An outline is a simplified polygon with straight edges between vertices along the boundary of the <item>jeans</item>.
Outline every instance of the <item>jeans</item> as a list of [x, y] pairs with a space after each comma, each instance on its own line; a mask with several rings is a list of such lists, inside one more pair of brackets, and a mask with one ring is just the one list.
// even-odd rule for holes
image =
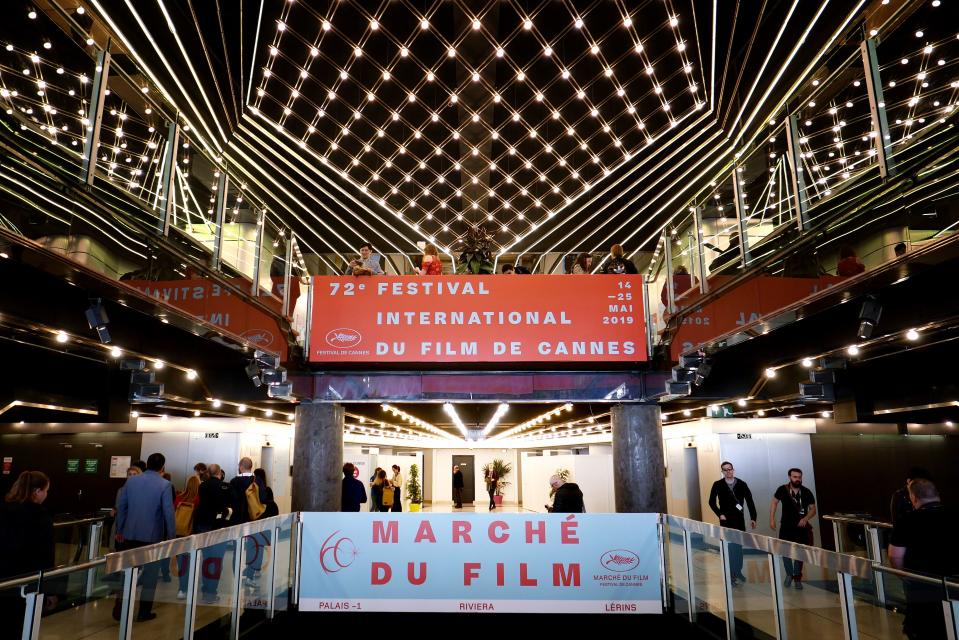
[[178, 580], [178, 591], [187, 592], [188, 580], [191, 577], [188, 575], [189, 569], [189, 554], [181, 554], [176, 557]]
[[255, 573], [261, 570], [269, 546], [271, 541], [271, 532], [261, 532], [244, 538], [245, 555], [245, 567], [243, 573], [245, 578], [252, 579], [255, 575]]

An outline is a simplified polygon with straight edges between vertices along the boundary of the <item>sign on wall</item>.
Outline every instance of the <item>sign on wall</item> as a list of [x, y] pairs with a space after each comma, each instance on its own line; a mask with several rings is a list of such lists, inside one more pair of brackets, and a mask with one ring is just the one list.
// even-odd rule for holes
[[628, 362], [646, 360], [641, 276], [583, 276], [527, 275], [520, 276], [356, 277], [346, 276], [314, 277], [309, 359], [314, 362]]
[[660, 574], [660, 546], [657, 529], [658, 514], [452, 514], [362, 513], [305, 513], [299, 609], [314, 611], [506, 612], [541, 613], [662, 613]]

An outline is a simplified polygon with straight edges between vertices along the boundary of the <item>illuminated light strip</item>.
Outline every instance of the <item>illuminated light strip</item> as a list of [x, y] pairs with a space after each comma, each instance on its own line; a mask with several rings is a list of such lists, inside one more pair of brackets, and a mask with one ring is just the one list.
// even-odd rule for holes
[[[169, 104], [182, 113], [176, 102], [165, 87], [132, 46], [98, 0], [90, 0], [91, 3], [122, 42], [126, 50], [130, 52], [146, 75], [150, 78], [167, 100]], [[222, 150], [220, 144], [185, 90], [180, 83], [177, 75], [171, 72], [175, 82], [194, 111], [218, 151]], [[164, 65], [170, 70], [155, 42], [151, 40], [151, 44], [164, 61]], [[196, 132], [202, 143], [208, 147], [211, 145], [203, 139], [202, 135]], [[185, 115], [185, 120], [192, 130], [196, 129]], [[135, 13], [138, 22], [146, 35], [145, 28], [139, 18]], [[128, 7], [130, 0], [126, 0]]]
[[573, 408], [572, 403], [567, 403], [533, 418], [512, 428], [494, 436], [489, 440], [498, 440], [506, 438], [534, 426], [539, 423], [561, 414], [564, 411], [571, 412]]
[[[622, 182], [644, 167], [649, 160], [660, 152], [665, 152], [671, 145], [673, 141], [677, 140], [689, 130], [694, 130], [698, 124], [707, 118], [709, 114], [703, 114], [699, 118], [677, 137], [668, 139], [664, 146], [658, 148], [656, 152], [645, 157], [617, 179], [606, 186], [603, 190], [581, 204], [570, 214], [570, 218], [585, 210], [593, 203], [601, 200], [608, 193], [616, 188]], [[539, 242], [543, 241], [560, 228], [561, 220], [550, 230], [542, 234], [525, 249], [517, 255], [517, 259], [533, 249]], [[602, 206], [577, 226], [577, 230], [582, 227], [598, 215], [604, 213], [605, 209]], [[547, 252], [558, 245], [564, 240], [570, 237], [572, 231], [555, 243]], [[671, 153], [669, 157], [684, 150], [691, 141]], [[525, 238], [528, 232], [506, 248], [504, 252]], [[707, 129], [702, 129], [694, 136], [693, 141], [700, 135], [704, 135]], [[661, 159], [654, 167], [654, 169], [661, 167], [666, 161]], [[691, 116], [693, 112], [688, 112], [681, 120]], [[542, 259], [542, 255], [537, 261], [537, 266]], [[642, 177], [651, 173], [647, 172]], [[619, 212], [626, 208], [622, 207]], [[661, 178], [666, 178], [664, 174]]]
[[[776, 112], [793, 96], [797, 88], [804, 82], [806, 77], [826, 51], [830, 50], [834, 42], [858, 13], [862, 6], [866, 4], [866, 0], [860, 0], [839, 27], [835, 30], [830, 38], [823, 46], [803, 72], [797, 76], [796, 80], [777, 105], [771, 112]], [[829, 3], [829, 0], [822, 0], [821, 6], [810, 24], [780, 69], [773, 81], [748, 119], [741, 129], [737, 138], [737, 142], [749, 128], [762, 106], [769, 97], [780, 79], [808, 36]]]
[[464, 438], [468, 438], [468, 432], [464, 424], [460, 418], [453, 404], [446, 402], [443, 406], [444, 410], [456, 426], [463, 434]]
[[382, 404], [381, 407], [384, 411], [388, 411], [395, 415], [400, 417], [432, 433], [456, 442], [462, 442], [462, 439], [455, 437], [444, 430], [440, 429], [429, 423], [388, 404]]
[[13, 400], [4, 406], [0, 407], [0, 415], [16, 407], [25, 407], [66, 412], [89, 415], [98, 415], [98, 410], [85, 409], [60, 405], [46, 404], [17, 400]]
[[[315, 173], [319, 175], [322, 179], [332, 185], [346, 197], [353, 201], [357, 205], [363, 207], [372, 216], [388, 227], [394, 226], [385, 220], [376, 212], [367, 208], [364, 204], [333, 181], [322, 171], [316, 169]], [[292, 163], [280, 154], [282, 161], [321, 191], [332, 199], [343, 208], [344, 212], [351, 210], [338, 201], [331, 193], [327, 191], [314, 180], [306, 175]], [[251, 124], [260, 130], [264, 135], [277, 142], [281, 142], [280, 140], [264, 129], [254, 121], [250, 120]], [[297, 160], [305, 166], [311, 166], [302, 157], [298, 152], [287, 147], [288, 153], [297, 157]], [[342, 220], [332, 211], [330, 212], [343, 224], [348, 228], [355, 233], [357, 232], [349, 223]], [[401, 238], [405, 239], [415, 250], [419, 249], [416, 242], [401, 234]], [[379, 233], [368, 222], [364, 222], [375, 233]], [[413, 266], [416, 266], [408, 254], [404, 254]], [[317, 154], [310, 149], [310, 155], [318, 159]], [[399, 248], [394, 245], [398, 253], [403, 253]], [[345, 245], [349, 247], [349, 244], [344, 241]], [[265, 116], [259, 115], [265, 120]], [[243, 118], [249, 118], [245, 114]], [[361, 220], [364, 216], [358, 216]], [[362, 235], [357, 233], [358, 236]]]
[[502, 417], [509, 409], [509, 405], [506, 403], [500, 403], [497, 407], [493, 415], [481, 434], [485, 436], [491, 432], [498, 424]]
[[248, 86], [247, 96], [245, 101], [245, 105], [250, 107], [250, 99], [252, 91], [253, 78], [256, 67], [257, 58], [256, 56], [263, 19], [263, 13], [265, 0], [261, 0], [261, 4], [257, 24], [256, 34], [254, 40], [253, 52], [250, 59], [251, 63]]
[[[758, 85], [762, 76], [786, 29], [790, 20], [799, 4], [799, 0], [793, 0], [793, 3], [788, 12], [777, 35], [772, 44], [768, 49], [768, 53], [755, 77], [753, 84], [746, 96], [741, 102], [742, 106], [735, 119], [729, 127], [729, 131], [733, 131], [742, 117], [743, 113]], [[804, 35], [797, 45], [796, 52], [805, 39]], [[823, 1], [823, 9], [828, 2], [829, 0]], [[783, 66], [783, 68], [788, 65], [788, 61]]]
[[[228, 141], [228, 136], [224, 131], [199, 78], [192, 64], [191, 57], [185, 49], [174, 24], [168, 13], [164, 0], [157, 0], [169, 28], [180, 50], [181, 54], [189, 69], [205, 103], [224, 142]], [[156, 52], [167, 67], [168, 72], [176, 78], [158, 47]], [[141, 29], [146, 33], [146, 29], [135, 12], [129, 0], [126, 3], [141, 25]], [[155, 44], [151, 34], [147, 34], [151, 44]], [[185, 95], [185, 91], [177, 80], [178, 85]], [[214, 81], [216, 77], [214, 73]]]
[[[674, 150], [630, 184], [635, 184], [642, 181], [653, 173], [659, 176], [638, 194], [634, 196], [613, 215], [617, 216], [652, 190], [654, 186], [667, 178], [669, 174], [659, 170], [678, 154], [683, 153], [688, 145], [693, 143], [696, 139], [707, 134], [709, 128], [697, 128], [700, 122], [707, 118], [709, 114], [703, 114], [680, 135], [684, 135], [688, 131], [693, 130], [697, 131], [690, 140]], [[645, 165], [639, 164], [610, 184], [600, 193], [593, 198], [583, 203], [572, 213], [571, 217], [582, 211], [614, 189], [622, 182]], [[563, 242], [592, 221], [595, 217], [606, 213], [605, 208], [601, 207], [588, 217], [584, 219], [573, 229], [544, 251], [534, 265], [534, 270], [542, 260], [545, 254], [552, 251]], [[526, 249], [517, 255], [517, 259], [548, 237], [555, 231], [560, 230], [557, 226], [542, 235]], [[710, 138], [714, 138], [720, 134], [713, 132]], [[661, 150], [666, 151], [668, 145]]]
[[364, 416], [358, 414], [346, 413], [345, 416], [357, 420], [359, 425], [344, 425], [345, 428], [379, 429], [388, 434], [390, 428], [397, 432], [406, 430], [409, 435], [413, 435], [425, 439], [434, 439], [438, 441], [443, 440], [430, 432], [414, 428], [389, 423]]
[[[688, 184], [690, 180], [685, 180], [686, 176], [697, 170], [700, 165], [712, 156], [712, 150], [708, 153], [699, 153], [702, 149], [711, 143], [715, 143], [714, 148], [722, 148], [723, 142], [714, 142], [721, 134], [720, 130], [715, 130], [711, 136], [690, 154], [699, 158], [690, 168], [674, 180], [663, 190], [658, 193], [664, 194], [684, 183]], [[671, 207], [672, 203], [683, 195], [681, 190], [652, 214], [647, 211], [639, 210], [615, 228], [606, 238], [612, 237], [629, 224], [638, 216], [644, 214], [646, 218], [634, 231], [620, 242], [626, 242], [633, 237], [648, 224], [655, 220], [656, 215]], [[699, 180], [716, 164], [723, 161], [723, 155], [727, 155], [729, 151], [712, 161], [711, 165], [695, 176], [692, 180]], [[663, 223], [646, 242], [653, 238], [658, 236], [659, 232], [671, 224], [671, 219]], [[597, 272], [609, 257], [608, 253], [594, 268], [594, 272]], [[645, 243], [630, 254], [630, 258], [638, 252]], [[601, 245], [597, 244], [591, 251], [595, 252]]]

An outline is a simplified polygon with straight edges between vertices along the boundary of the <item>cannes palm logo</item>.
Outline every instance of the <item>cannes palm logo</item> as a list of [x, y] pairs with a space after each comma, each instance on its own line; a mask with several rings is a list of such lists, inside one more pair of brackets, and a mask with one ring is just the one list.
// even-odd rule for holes
[[321, 566], [326, 573], [336, 573], [350, 566], [358, 554], [358, 552], [352, 540], [347, 537], [337, 537], [341, 530], [337, 530], [330, 535], [322, 544], [319, 556]]
[[337, 348], [350, 348], [355, 347], [360, 344], [362, 337], [358, 331], [348, 328], [338, 328], [328, 332], [325, 337], [326, 342], [332, 347]]
[[622, 549], [616, 549], [605, 552], [601, 557], [600, 561], [603, 566], [608, 570], [622, 573], [630, 571], [638, 566], [640, 562], [638, 554], [628, 550]]

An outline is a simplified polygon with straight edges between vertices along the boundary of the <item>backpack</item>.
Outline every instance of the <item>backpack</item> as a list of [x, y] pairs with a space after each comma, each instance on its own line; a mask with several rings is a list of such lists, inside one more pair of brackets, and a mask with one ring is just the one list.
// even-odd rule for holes
[[394, 503], [394, 488], [389, 484], [387, 483], [383, 485], [383, 490], [382, 505], [385, 507], [392, 507]]
[[260, 518], [266, 510], [266, 508], [260, 499], [259, 490], [259, 486], [254, 479], [246, 489], [245, 494], [248, 510], [249, 520], [256, 520]]
[[194, 503], [187, 501], [183, 501], [175, 508], [175, 530], [176, 536], [187, 536], [191, 535], [193, 530], [194, 510]]

